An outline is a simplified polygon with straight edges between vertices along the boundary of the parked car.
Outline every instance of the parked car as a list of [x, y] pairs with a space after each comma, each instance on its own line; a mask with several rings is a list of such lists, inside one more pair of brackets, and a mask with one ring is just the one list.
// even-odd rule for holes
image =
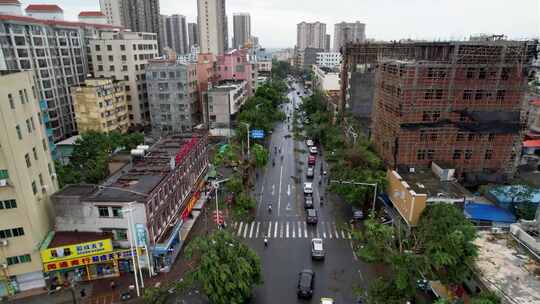
[[310, 269], [304, 269], [299, 273], [297, 289], [297, 293], [298, 297], [303, 298], [311, 298], [313, 294], [315, 273]]
[[311, 242], [311, 254], [313, 259], [321, 259], [321, 260], [325, 258], [325, 252], [323, 246], [323, 240], [320, 238], [313, 238]]
[[308, 178], [313, 178], [314, 176], [314, 168], [313, 166], [310, 166], [307, 168], [306, 175]]
[[320, 303], [323, 304], [333, 304], [335, 303], [334, 299], [330, 298], [328, 298], [324, 297], [326, 298], [321, 298], [321, 299]]
[[318, 150], [316, 146], [311, 146], [309, 149], [310, 153], [313, 154], [318, 154]]
[[306, 209], [310, 209], [314, 207], [313, 202], [313, 197], [310, 195], [305, 195], [304, 198], [304, 208]]
[[316, 164], [316, 156], [314, 155], [309, 155], [308, 158], [308, 165], [313, 166]]
[[314, 144], [313, 140], [309, 139], [307, 140], [306, 141], [306, 145], [309, 147], [313, 146]]
[[363, 211], [355, 208], [353, 208], [353, 220], [358, 221], [362, 220], [364, 219], [364, 215]]
[[305, 183], [304, 184], [304, 194], [312, 194], [313, 192], [313, 186], [311, 182], [307, 182]]
[[318, 220], [318, 213], [316, 209], [307, 209], [306, 214], [306, 222], [309, 224], [317, 224]]

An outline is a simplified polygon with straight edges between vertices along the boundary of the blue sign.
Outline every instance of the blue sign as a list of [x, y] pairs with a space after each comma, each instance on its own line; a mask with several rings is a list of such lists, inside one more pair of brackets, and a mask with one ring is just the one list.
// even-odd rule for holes
[[263, 139], [264, 137], [264, 130], [251, 130], [251, 138], [256, 139]]

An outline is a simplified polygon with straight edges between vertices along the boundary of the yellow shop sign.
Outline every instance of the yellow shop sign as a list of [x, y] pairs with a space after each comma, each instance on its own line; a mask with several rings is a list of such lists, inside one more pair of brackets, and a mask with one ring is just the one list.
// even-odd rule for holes
[[51, 248], [41, 251], [42, 262], [45, 263], [59, 261], [69, 259], [74, 259], [87, 256], [96, 255], [112, 252], [113, 248], [111, 239], [105, 239], [96, 241], [64, 246], [53, 248]]

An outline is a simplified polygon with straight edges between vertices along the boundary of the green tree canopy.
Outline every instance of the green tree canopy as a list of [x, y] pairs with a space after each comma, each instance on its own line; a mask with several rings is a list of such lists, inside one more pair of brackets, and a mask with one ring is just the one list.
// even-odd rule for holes
[[201, 287], [212, 303], [219, 304], [242, 304], [252, 295], [252, 291], [254, 286], [262, 283], [262, 278], [261, 263], [260, 259], [254, 251], [234, 237], [229, 232], [223, 231], [218, 231], [207, 237], [200, 237], [193, 240], [186, 248], [186, 256], [188, 259], [195, 258], [198, 260], [194, 270], [188, 276]]
[[474, 227], [465, 217], [462, 211], [453, 205], [441, 204], [436, 204], [426, 208], [421, 216], [417, 230], [418, 247], [423, 251], [423, 256], [426, 269], [430, 278], [441, 280], [444, 284], [461, 283], [470, 271], [469, 268], [477, 254], [477, 248], [473, 242], [476, 237], [476, 231]]

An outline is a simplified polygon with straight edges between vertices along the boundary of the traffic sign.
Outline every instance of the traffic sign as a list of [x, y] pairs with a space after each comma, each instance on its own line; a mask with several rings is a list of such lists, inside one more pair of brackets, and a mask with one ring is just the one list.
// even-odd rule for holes
[[256, 139], [263, 139], [264, 137], [264, 130], [256, 129], [250, 131], [251, 135], [251, 138]]
[[222, 224], [224, 222], [224, 218], [223, 213], [222, 211], [218, 211], [220, 212], [213, 211], [213, 219], [216, 224]]

